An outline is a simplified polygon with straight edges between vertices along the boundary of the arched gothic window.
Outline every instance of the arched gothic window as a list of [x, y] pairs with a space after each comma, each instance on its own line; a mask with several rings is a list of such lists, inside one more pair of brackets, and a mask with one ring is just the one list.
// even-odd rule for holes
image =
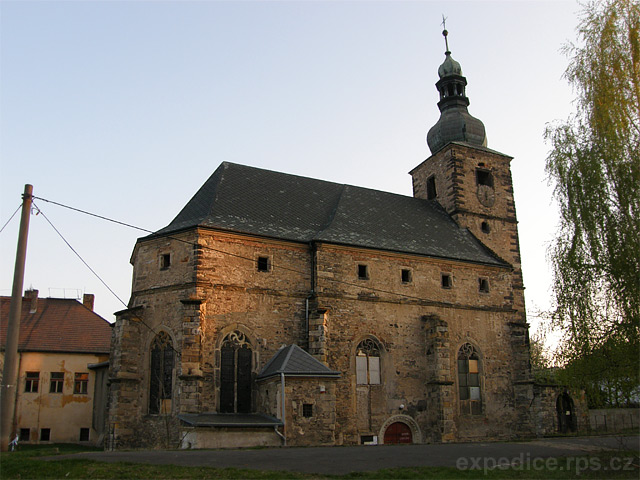
[[249, 413], [251, 409], [252, 377], [252, 352], [251, 345], [245, 335], [237, 330], [226, 336], [221, 347], [220, 392], [220, 401], [219, 412], [224, 413]]
[[380, 361], [380, 354], [381, 350], [379, 344], [374, 340], [369, 338], [362, 341], [358, 346], [356, 352], [356, 383], [360, 385], [372, 384], [381, 384]]
[[149, 414], [166, 414], [170, 412], [171, 408], [172, 389], [173, 383], [174, 351], [171, 338], [166, 332], [159, 332], [151, 343], [150, 352], [150, 376], [149, 399]]
[[458, 376], [459, 396], [461, 413], [466, 414], [482, 414], [481, 386], [480, 385], [480, 361], [478, 353], [473, 345], [466, 343], [459, 350], [457, 359], [458, 363]]

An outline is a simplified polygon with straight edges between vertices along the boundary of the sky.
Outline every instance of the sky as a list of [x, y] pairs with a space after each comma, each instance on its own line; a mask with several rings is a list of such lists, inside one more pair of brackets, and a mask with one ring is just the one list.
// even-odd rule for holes
[[[539, 328], [539, 313], [550, 308], [552, 275], [545, 254], [557, 228], [558, 214], [543, 167], [550, 147], [543, 139], [545, 126], [571, 115], [573, 94], [563, 75], [569, 61], [560, 48], [576, 38], [579, 6], [575, 1], [142, 1], [0, 1], [0, 229], [20, 206], [25, 183], [33, 185], [34, 196], [153, 231], [167, 225], [223, 161], [412, 196], [410, 171], [430, 155], [425, 136], [438, 117], [437, 69], [444, 59], [442, 16], [446, 16], [449, 47], [468, 81], [469, 112], [484, 123], [490, 148], [514, 157], [512, 168], [528, 317], [534, 332]], [[81, 298], [83, 293], [95, 294], [95, 311], [112, 323], [115, 312], [124, 309], [131, 293], [132, 268], [129, 262], [136, 240], [146, 233], [36, 199], [30, 222], [24, 288], [38, 289], [41, 297]], [[20, 212], [0, 232], [0, 295], [11, 295]]]

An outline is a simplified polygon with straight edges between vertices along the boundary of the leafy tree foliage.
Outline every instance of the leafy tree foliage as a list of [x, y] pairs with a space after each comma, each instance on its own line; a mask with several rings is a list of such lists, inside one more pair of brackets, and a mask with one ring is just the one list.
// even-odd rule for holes
[[610, 375], [638, 384], [640, 312], [640, 4], [636, 0], [603, 0], [584, 4], [578, 31], [578, 44], [564, 46], [571, 59], [565, 75], [576, 93], [576, 112], [567, 121], [547, 126], [545, 137], [551, 145], [546, 167], [550, 179], [555, 185], [555, 197], [559, 203], [561, 219], [558, 235], [549, 252], [554, 267], [555, 325], [562, 329], [565, 336], [561, 351], [565, 364], [573, 369], [573, 377], [595, 385]]
[[551, 356], [545, 347], [545, 338], [543, 334], [538, 334], [531, 337], [530, 342], [530, 352], [531, 372], [536, 383], [541, 384], [557, 384], [559, 380], [557, 377], [557, 369], [552, 366]]

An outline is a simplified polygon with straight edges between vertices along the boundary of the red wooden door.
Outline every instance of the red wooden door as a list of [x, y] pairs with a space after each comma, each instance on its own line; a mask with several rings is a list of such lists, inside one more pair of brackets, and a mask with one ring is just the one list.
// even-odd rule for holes
[[412, 444], [412, 434], [410, 428], [405, 424], [401, 422], [395, 422], [388, 427], [385, 432], [384, 437], [384, 444]]

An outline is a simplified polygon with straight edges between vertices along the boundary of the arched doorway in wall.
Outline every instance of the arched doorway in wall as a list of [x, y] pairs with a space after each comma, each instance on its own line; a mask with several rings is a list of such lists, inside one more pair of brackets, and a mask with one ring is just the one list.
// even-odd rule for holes
[[411, 429], [408, 425], [402, 422], [395, 422], [390, 425], [386, 428], [384, 435], [384, 444], [409, 444], [413, 443], [413, 437]]
[[558, 433], [576, 432], [576, 425], [574, 409], [574, 403], [568, 392], [565, 391], [557, 397], [556, 408], [558, 420]]

